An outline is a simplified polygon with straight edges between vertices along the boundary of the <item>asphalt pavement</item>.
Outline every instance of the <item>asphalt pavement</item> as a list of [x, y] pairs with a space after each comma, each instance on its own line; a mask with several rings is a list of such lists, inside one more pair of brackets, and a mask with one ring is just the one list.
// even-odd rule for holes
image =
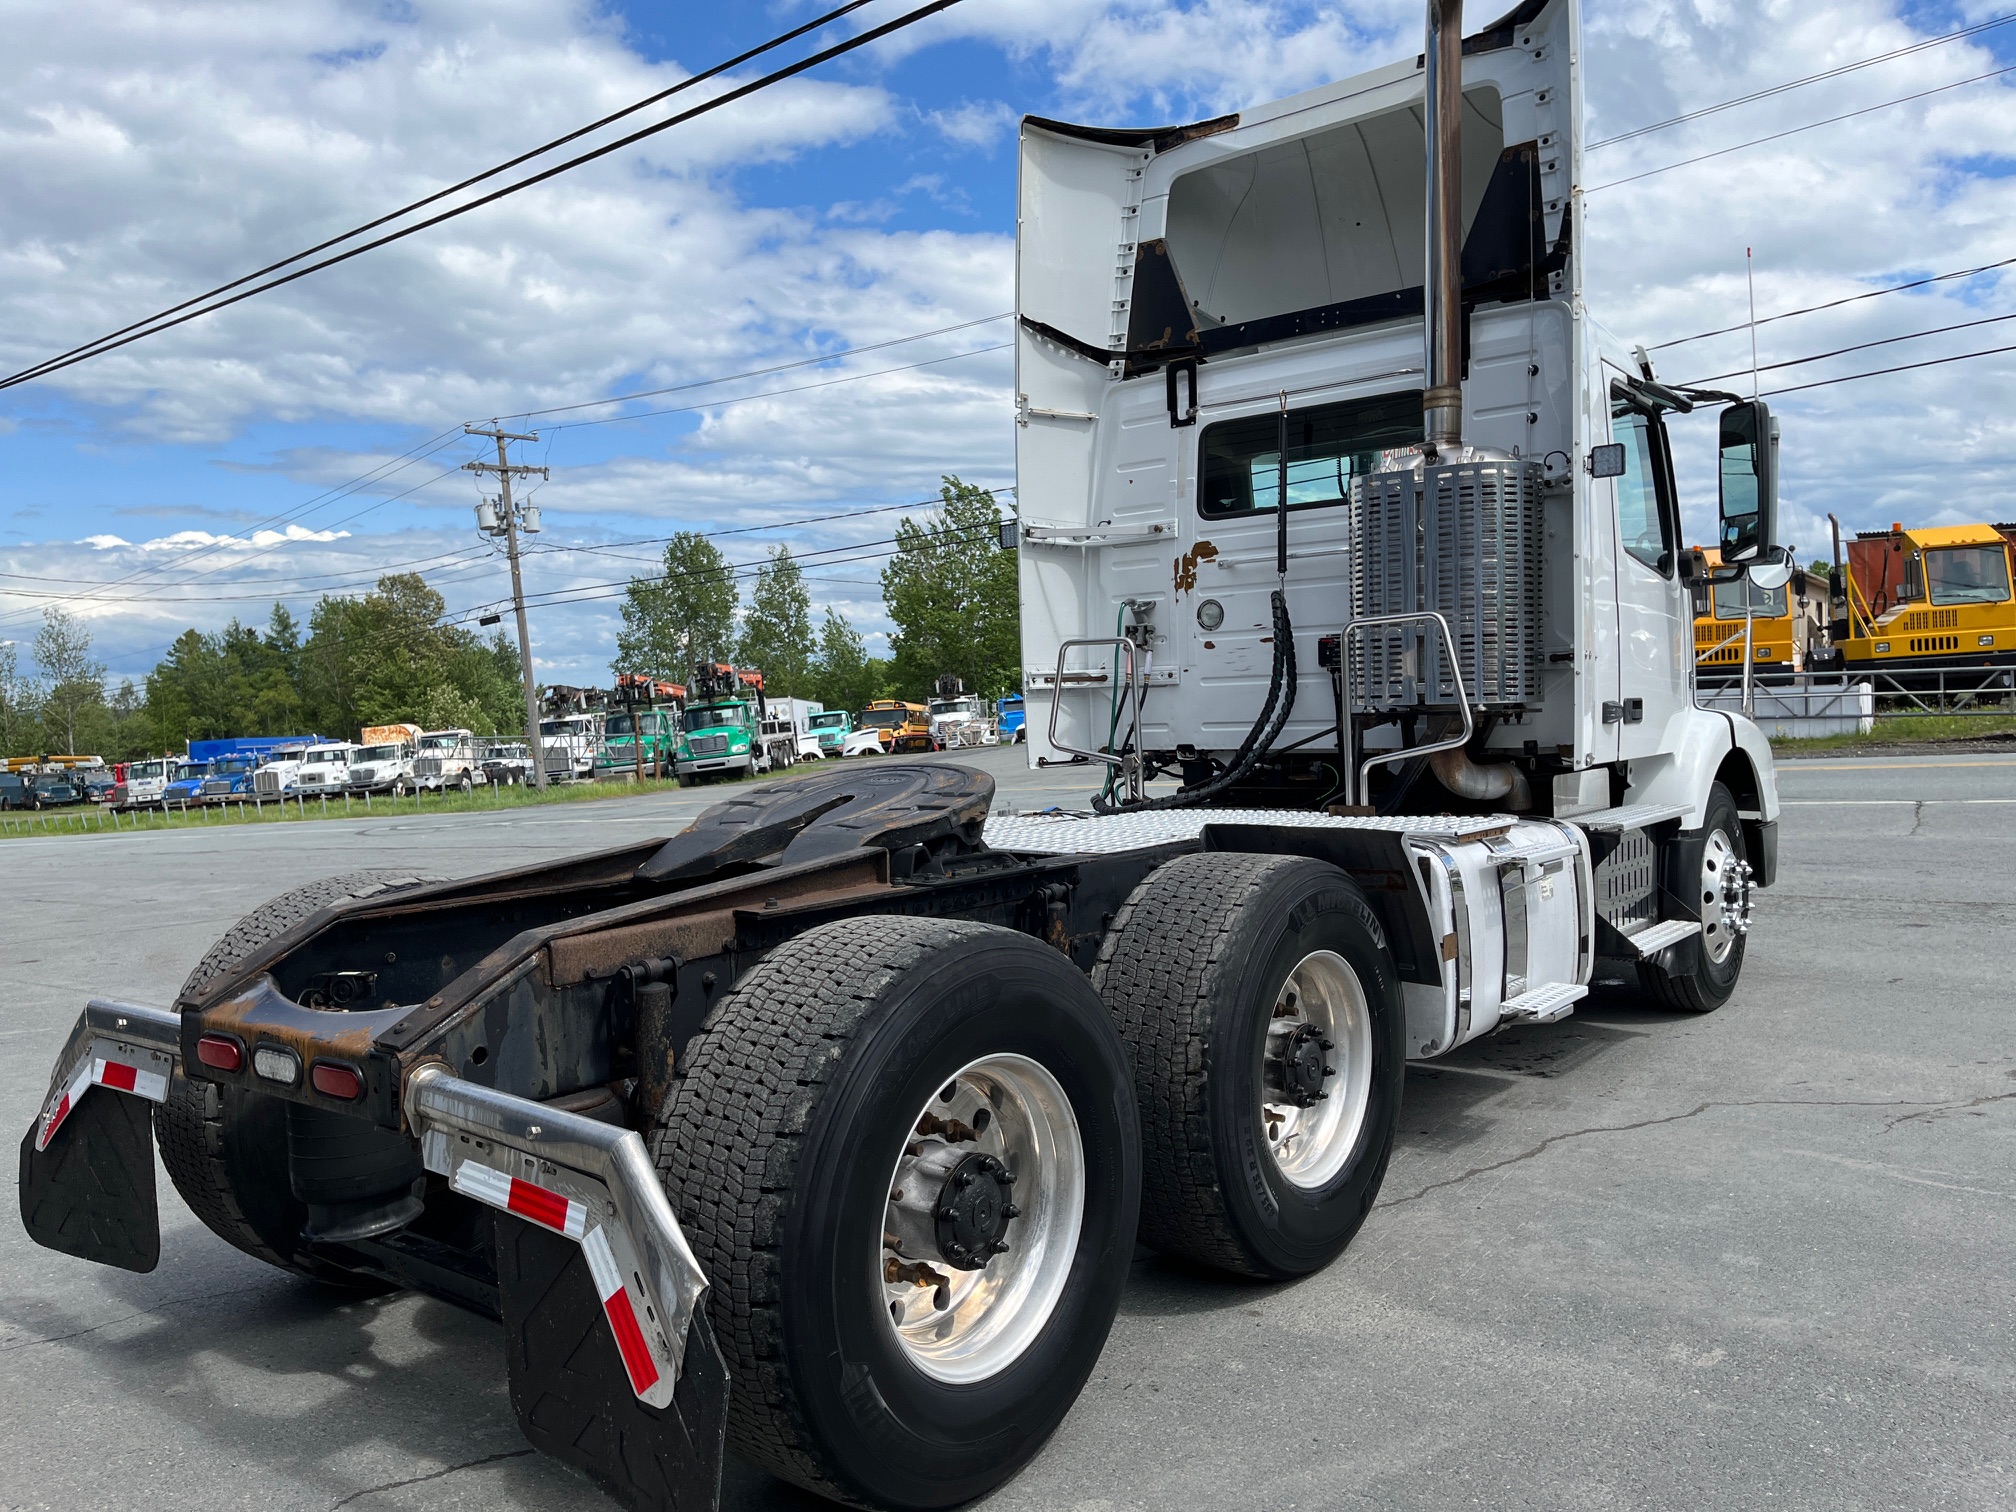
[[[1600, 1000], [1559, 1024], [1511, 1031], [1409, 1072], [1402, 1135], [1379, 1203], [1350, 1252], [1323, 1273], [1290, 1286], [1243, 1285], [1143, 1255], [1099, 1368], [1058, 1435], [989, 1509], [1601, 1508], [2006, 1508], [2015, 1504], [2016, 1038], [2007, 1025], [2016, 939], [2016, 757], [1903, 757], [1783, 763], [1781, 883], [1761, 898], [1741, 988], [1725, 1009], [1701, 1019]], [[163, 1262], [146, 1277], [94, 1267], [36, 1248], [15, 1223], [0, 1224], [0, 1508], [604, 1509], [614, 1504], [520, 1439], [506, 1398], [500, 1330], [445, 1304], [410, 1295], [341, 1304], [224, 1246], [188, 1213], [162, 1177]], [[90, 994], [166, 1002], [207, 944], [262, 899], [313, 878], [366, 865], [407, 864], [459, 875], [673, 832], [720, 793], [702, 790], [518, 811], [0, 842], [0, 1124], [27, 1129], [64, 1033]], [[1085, 771], [1024, 772], [1018, 750], [978, 753], [1016, 808], [1083, 804]], [[731, 1465], [726, 1504], [737, 1512], [827, 1505]]]

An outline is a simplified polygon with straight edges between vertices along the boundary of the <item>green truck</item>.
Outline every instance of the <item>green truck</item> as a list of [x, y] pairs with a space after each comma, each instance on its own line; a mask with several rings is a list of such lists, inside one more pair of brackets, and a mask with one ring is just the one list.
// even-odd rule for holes
[[680, 742], [681, 713], [677, 708], [656, 708], [608, 714], [604, 720], [603, 739], [594, 757], [595, 780], [621, 780], [640, 771], [647, 777], [661, 777], [674, 762]]
[[717, 663], [698, 664], [689, 683], [689, 701], [681, 717], [675, 760], [675, 776], [682, 787], [724, 776], [734, 778], [769, 769], [762, 734], [764, 707], [762, 673]]

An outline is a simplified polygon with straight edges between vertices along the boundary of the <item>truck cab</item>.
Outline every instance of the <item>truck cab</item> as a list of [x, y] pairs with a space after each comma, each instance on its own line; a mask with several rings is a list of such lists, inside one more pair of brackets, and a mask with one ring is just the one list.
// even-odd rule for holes
[[351, 753], [345, 777], [347, 791], [357, 794], [387, 792], [400, 797], [415, 787], [413, 766], [415, 755], [415, 747], [401, 740], [357, 747]]
[[645, 775], [658, 776], [669, 759], [673, 757], [679, 736], [680, 711], [677, 707], [638, 709], [612, 713], [604, 717], [602, 743], [594, 758], [594, 776], [599, 780], [620, 780], [632, 776], [640, 766]]
[[[1097, 760], [1115, 770], [1121, 809], [1148, 804], [1148, 777], [1181, 777], [1180, 805], [1339, 812], [1380, 819], [1456, 812], [1573, 821], [1599, 871], [1641, 854], [1660, 873], [1707, 830], [1767, 883], [1775, 863], [1776, 784], [1767, 741], [1751, 720], [1695, 702], [1692, 554], [1683, 549], [1672, 431], [1713, 424], [1722, 458], [1722, 552], [1734, 572], [1773, 563], [1778, 433], [1765, 405], [1664, 383], [1646, 356], [1595, 319], [1582, 298], [1580, 13], [1564, 0], [1547, 0], [1490, 23], [1439, 64], [1428, 54], [1211, 121], [1135, 132], [1028, 118], [1021, 129], [1016, 388], [1023, 663], [1031, 765]], [[1651, 894], [1606, 918], [1593, 943], [1603, 978], [1696, 957], [1647, 933]], [[1441, 1052], [1501, 1021], [1479, 1006], [1422, 1023], [1414, 1044]], [[1563, 991], [1584, 991], [1597, 967], [1565, 963]]]
[[114, 803], [116, 807], [135, 808], [160, 804], [169, 776], [169, 758], [151, 758], [125, 764], [123, 777], [115, 793]]
[[1893, 523], [1889, 531], [1859, 532], [1843, 556], [1837, 534], [1832, 617], [1834, 644], [1846, 671], [1885, 673], [1909, 686], [1938, 677], [1944, 669], [1990, 669], [2016, 666], [2016, 594], [2012, 594], [2011, 530], [1989, 524], [1912, 528]]
[[326, 794], [344, 792], [347, 783], [350, 759], [356, 748], [347, 742], [333, 742], [309, 747], [302, 755], [294, 786], [298, 794]]
[[844, 710], [821, 710], [808, 717], [808, 731], [817, 744], [818, 754], [823, 758], [838, 758], [845, 752], [848, 738], [854, 728], [851, 714]]
[[934, 743], [939, 750], [997, 744], [997, 737], [989, 719], [986, 699], [968, 692], [958, 678], [940, 677], [936, 693], [928, 702], [926, 708]]
[[164, 786], [161, 801], [165, 807], [185, 808], [203, 802], [203, 786], [210, 774], [210, 763], [205, 761], [185, 761], [173, 763], [172, 774]]
[[247, 754], [239, 754], [220, 758], [212, 762], [201, 786], [201, 798], [205, 803], [239, 801], [251, 795], [254, 778], [260, 764], [258, 757]]
[[1762, 586], [1746, 574], [1726, 573], [1717, 548], [1696, 548], [1700, 569], [1693, 583], [1695, 649], [1698, 681], [1704, 685], [1724, 683], [1741, 676], [1747, 643], [1754, 672], [1800, 671], [1820, 668], [1828, 659], [1824, 631], [1823, 595], [1817, 595], [1805, 569], [1794, 567], [1786, 583]]
[[996, 725], [998, 741], [1002, 743], [1019, 744], [1025, 739], [1026, 712], [1024, 695], [1019, 692], [1012, 692], [998, 700]]
[[544, 718], [540, 724], [541, 755], [548, 780], [567, 781], [588, 779], [593, 777], [596, 751], [601, 743], [604, 715], [597, 713], [583, 712]]
[[674, 771], [681, 786], [725, 776], [732, 779], [752, 773], [761, 754], [760, 711], [754, 699], [724, 698], [690, 704], [681, 715]]
[[467, 792], [474, 788], [479, 768], [479, 759], [472, 733], [466, 729], [446, 729], [421, 733], [414, 761], [414, 782], [421, 788], [442, 791], [452, 787]]

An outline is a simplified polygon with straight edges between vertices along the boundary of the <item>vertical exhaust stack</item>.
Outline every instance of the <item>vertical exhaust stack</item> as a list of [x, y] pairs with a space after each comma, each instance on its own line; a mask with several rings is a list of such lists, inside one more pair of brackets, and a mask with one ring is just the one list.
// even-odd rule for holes
[[1462, 179], [1462, 0], [1428, 0], [1425, 58], [1426, 197], [1426, 390], [1424, 396], [1424, 441], [1432, 455], [1448, 461], [1462, 444], [1462, 338], [1461, 321]]

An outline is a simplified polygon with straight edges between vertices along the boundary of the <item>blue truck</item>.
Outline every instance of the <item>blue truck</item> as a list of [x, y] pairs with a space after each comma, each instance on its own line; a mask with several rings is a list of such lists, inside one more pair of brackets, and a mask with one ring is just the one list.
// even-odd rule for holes
[[1008, 744], [1021, 743], [1025, 737], [1026, 713], [1024, 695], [1020, 693], [1011, 693], [999, 698], [997, 705], [997, 727], [999, 742]]

